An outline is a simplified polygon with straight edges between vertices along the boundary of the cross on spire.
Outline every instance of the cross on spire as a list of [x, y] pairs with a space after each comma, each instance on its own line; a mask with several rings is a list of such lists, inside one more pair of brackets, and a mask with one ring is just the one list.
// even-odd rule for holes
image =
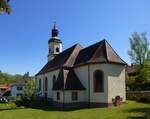
[[59, 32], [57, 28], [56, 27], [56, 23], [55, 21], [53, 26], [52, 33], [52, 37], [57, 37]]

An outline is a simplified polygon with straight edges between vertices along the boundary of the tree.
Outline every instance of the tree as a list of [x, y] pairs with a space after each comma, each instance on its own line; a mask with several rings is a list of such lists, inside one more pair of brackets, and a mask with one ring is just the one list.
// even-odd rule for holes
[[145, 81], [150, 79], [150, 60], [145, 60], [143, 64], [143, 65], [138, 67], [138, 71], [137, 75], [138, 73], [138, 78], [142, 78], [144, 81], [145, 79]]
[[12, 10], [11, 9], [10, 5], [9, 4], [10, 0], [0, 0], [0, 14], [4, 12], [8, 13], [9, 14], [10, 14]]
[[136, 68], [136, 75], [128, 77], [127, 76], [126, 83], [127, 85], [130, 89], [135, 90], [146, 90], [150, 88], [149, 83], [150, 85], [150, 80], [149, 82], [150, 76], [150, 52], [148, 48], [149, 44], [146, 36], [146, 33], [143, 33], [139, 34], [135, 32], [136, 33], [133, 33], [131, 38], [129, 38], [131, 50], [128, 51], [128, 53], [131, 59], [132, 63], [133, 65], [134, 63], [134, 68]]
[[34, 81], [31, 79], [29, 81], [28, 79], [27, 85], [25, 87], [24, 93], [22, 97], [21, 96], [21, 101], [24, 103], [28, 103], [32, 102], [35, 98], [35, 94], [36, 94], [38, 90], [36, 85]]
[[146, 33], [143, 33], [139, 34], [135, 32], [135, 33], [132, 34], [132, 37], [129, 38], [131, 50], [128, 51], [128, 53], [131, 59], [133, 64], [137, 65], [141, 65], [143, 64], [145, 60], [150, 58], [150, 53], [148, 47], [149, 44], [146, 36]]

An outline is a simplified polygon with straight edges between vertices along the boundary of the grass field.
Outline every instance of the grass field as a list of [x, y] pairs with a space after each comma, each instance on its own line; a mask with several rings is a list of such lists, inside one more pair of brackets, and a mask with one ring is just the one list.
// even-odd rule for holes
[[46, 109], [30, 109], [32, 108], [24, 109], [12, 110], [0, 111], [0, 119], [150, 119], [150, 104], [143, 103], [139, 103], [132, 101], [128, 101], [127, 104], [125, 104], [119, 107], [107, 108], [99, 108], [87, 109], [83, 109], [71, 111], [57, 111], [50, 109], [44, 108]]
[[10, 108], [8, 107], [13, 108], [17, 106], [13, 103], [7, 103], [9, 104], [5, 103], [0, 103], [0, 109], [3, 108]]

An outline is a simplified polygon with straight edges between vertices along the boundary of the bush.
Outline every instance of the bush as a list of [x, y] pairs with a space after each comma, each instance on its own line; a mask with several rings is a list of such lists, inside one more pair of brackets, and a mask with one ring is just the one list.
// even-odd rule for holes
[[129, 91], [131, 92], [127, 92], [127, 99], [139, 101], [137, 102], [150, 102], [150, 91]]
[[26, 87], [25, 85], [25, 89], [24, 94], [20, 97], [21, 98], [17, 100], [16, 103], [16, 104], [26, 106], [24, 105], [29, 105], [30, 104], [36, 100], [36, 96], [35, 95], [37, 92], [37, 88], [35, 82], [32, 80], [28, 80]]

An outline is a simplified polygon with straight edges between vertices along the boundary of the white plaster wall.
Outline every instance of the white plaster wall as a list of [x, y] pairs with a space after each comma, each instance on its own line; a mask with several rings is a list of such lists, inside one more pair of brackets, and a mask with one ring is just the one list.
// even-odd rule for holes
[[41, 75], [37, 76], [37, 84], [39, 87], [39, 79], [41, 79], [41, 92], [42, 92], [41, 96], [44, 96], [44, 93], [47, 93], [44, 91], [45, 81], [45, 77], [47, 77], [48, 81], [48, 87], [47, 96], [48, 98], [52, 98], [53, 96], [52, 88], [53, 86], [53, 77], [55, 74], [57, 80], [58, 75], [60, 70], [58, 69], [53, 71], [43, 74], [44, 75]]
[[[67, 103], [80, 102], [85, 102], [86, 97], [85, 96], [85, 91], [65, 91], [64, 93], [65, 97], [65, 101], [63, 102]], [[78, 94], [78, 100], [72, 100], [72, 92], [77, 92]]]
[[[55, 43], [54, 46], [54, 54], [60, 54], [58, 53], [62, 52], [62, 44], [60, 43]], [[56, 48], [58, 47], [59, 48], [59, 52], [56, 52]]]
[[[52, 42], [48, 44], [48, 49], [51, 49], [51, 52], [48, 51], [48, 61], [52, 60], [55, 56], [57, 54], [61, 53], [62, 51], [62, 43], [54, 42]], [[58, 47], [59, 48], [59, 52], [56, 52], [56, 48]]]
[[[63, 94], [64, 96], [64, 103], [68, 103], [79, 102], [85, 102], [85, 97], [86, 99], [85, 95], [85, 91], [63, 91], [65, 92], [61, 91], [53, 91], [53, 96], [54, 94], [53, 100], [57, 102], [63, 102]], [[78, 100], [72, 100], [72, 92], [77, 92], [78, 94]], [[57, 92], [60, 92], [60, 100], [57, 100]]]
[[74, 68], [74, 70], [79, 79], [83, 85], [86, 89], [84, 92], [85, 94], [84, 93], [86, 103], [88, 100], [88, 66], [86, 65], [83, 66]]
[[[82, 83], [85, 87], [86, 88], [85, 95], [85, 101], [95, 102], [100, 103], [111, 103], [112, 97], [119, 95], [125, 100], [125, 73], [124, 66], [120, 65], [112, 64], [89, 64], [91, 65], [86, 65], [74, 68], [74, 70], [77, 75]], [[104, 73], [104, 92], [94, 92], [94, 83], [93, 85], [94, 79], [94, 75], [93, 75], [96, 70], [102, 70]], [[88, 74], [90, 78], [90, 85], [89, 87], [88, 85]], [[88, 69], [90, 73], [89, 75], [88, 73]], [[90, 93], [87, 91], [90, 89]], [[87, 98], [91, 97], [90, 98], [90, 99]], [[88, 86], [89, 88], [88, 90]]]
[[[13, 86], [11, 89], [11, 96], [15, 96], [16, 98], [17, 94], [23, 94], [24, 92], [25, 86]], [[23, 90], [17, 90], [17, 87], [23, 87]]]
[[[120, 65], [112, 64], [90, 64], [89, 66], [87, 65], [82, 66], [74, 68], [74, 70], [79, 79], [86, 89], [86, 90], [82, 92], [82, 91], [78, 94], [80, 98], [79, 97], [79, 101], [83, 101], [88, 102], [88, 101], [92, 102], [103, 103], [110, 103], [112, 102], [112, 98], [119, 95], [119, 96], [123, 97], [123, 101], [125, 101], [126, 100], [125, 95], [125, 71], [124, 66]], [[54, 73], [57, 79], [59, 72], [59, 70], [55, 70], [55, 71], [50, 72], [43, 75], [37, 76], [37, 80], [41, 78], [41, 86], [43, 97], [44, 95], [44, 88], [43, 86], [44, 84], [43, 80], [46, 76], [48, 79], [48, 98], [53, 98], [54, 101], [57, 101], [56, 96], [56, 91], [52, 91], [52, 80]], [[95, 70], [102, 70], [104, 73], [104, 92], [94, 92], [93, 86], [94, 78], [94, 74]], [[72, 102], [71, 97], [71, 91], [65, 91], [64, 95], [65, 97], [65, 101], [69, 103], [70, 102]], [[61, 99], [57, 102], [63, 102], [63, 93], [64, 92], [60, 91], [60, 97]], [[88, 90], [88, 75], [90, 78], [90, 87]], [[90, 99], [89, 97], [89, 93], [88, 91], [90, 88]], [[89, 75], [88, 73], [88, 69], [90, 73]], [[39, 82], [38, 80], [37, 82]]]
[[43, 88], [44, 90], [43, 85], [43, 83], [44, 75], [40, 75], [36, 76], [36, 84], [39, 90], [39, 81], [41, 78], [41, 90], [39, 91], [40, 95], [40, 96], [44, 96], [43, 90], [44, 92]]
[[48, 48], [52, 49], [51, 50], [50, 54], [58, 54], [58, 52], [56, 52], [56, 47], [59, 47], [61, 53], [62, 51], [62, 43], [60, 43], [54, 42], [56, 43], [52, 42], [48, 45]]
[[[108, 87], [107, 76], [108, 74], [107, 73], [106, 64], [91, 64], [89, 65], [90, 73], [90, 102], [103, 103], [107, 103], [107, 99]], [[104, 92], [94, 92], [94, 82], [93, 84], [94, 80], [94, 73], [96, 70], [100, 70], [103, 71], [104, 75]]]
[[119, 96], [123, 98], [123, 102], [127, 101], [126, 100], [126, 96], [125, 85], [125, 67], [120, 65], [109, 65], [108, 68], [109, 75], [108, 76], [108, 102], [110, 103], [112, 102], [112, 98], [116, 98], [114, 97]]
[[[86, 88], [85, 95], [85, 101], [88, 102], [96, 102], [98, 103], [103, 102], [107, 102], [107, 78], [104, 73], [104, 88], [105, 88], [103, 93], [100, 93], [96, 92], [95, 94], [93, 87], [93, 74], [95, 71], [96, 70], [101, 70], [105, 72], [105, 68], [104, 65], [106, 64], [92, 64], [88, 65], [81, 66], [74, 68], [74, 70], [77, 75], [82, 83], [85, 87]], [[90, 84], [88, 84], [88, 79], [90, 82]], [[90, 94], [89, 92], [90, 89]], [[89, 75], [88, 73], [89, 71]], [[89, 80], [88, 78], [89, 76]]]
[[[63, 91], [53, 91], [53, 101], [58, 102], [63, 102]], [[57, 100], [57, 92], [61, 93], [60, 94], [60, 100]]]

